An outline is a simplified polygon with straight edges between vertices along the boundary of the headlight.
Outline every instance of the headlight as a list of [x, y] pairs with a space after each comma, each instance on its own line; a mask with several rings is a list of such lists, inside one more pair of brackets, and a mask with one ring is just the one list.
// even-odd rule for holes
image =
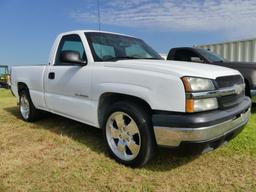
[[191, 77], [183, 77], [182, 79], [186, 90], [187, 92], [191, 92], [206, 91], [215, 90], [215, 87], [212, 80], [208, 79], [199, 78]]
[[182, 80], [185, 88], [186, 94], [186, 112], [190, 112], [190, 113], [194, 112], [198, 112], [211, 110], [219, 108], [218, 107], [218, 103], [217, 98], [206, 98], [200, 99], [188, 97], [191, 94], [189, 93], [198, 92], [204, 92], [211, 91], [215, 90], [215, 87], [213, 81], [209, 79], [198, 78], [194, 77], [183, 77]]

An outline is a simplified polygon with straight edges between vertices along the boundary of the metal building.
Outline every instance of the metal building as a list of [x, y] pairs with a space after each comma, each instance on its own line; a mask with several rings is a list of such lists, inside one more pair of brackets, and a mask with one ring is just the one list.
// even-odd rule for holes
[[208, 49], [217, 54], [220, 55], [226, 59], [232, 61], [254, 62], [256, 62], [256, 39], [247, 39], [245, 40], [233, 41], [220, 43], [208, 44], [202, 45], [198, 45], [195, 47], [200, 47], [206, 49]]

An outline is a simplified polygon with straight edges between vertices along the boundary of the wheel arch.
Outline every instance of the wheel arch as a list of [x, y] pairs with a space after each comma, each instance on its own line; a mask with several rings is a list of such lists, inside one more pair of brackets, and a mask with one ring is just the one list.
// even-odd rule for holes
[[20, 95], [21, 91], [23, 90], [27, 90], [29, 93], [29, 89], [27, 85], [25, 84], [27, 83], [22, 82], [18, 82], [17, 85], [18, 94]]
[[98, 106], [97, 112], [98, 116], [98, 120], [100, 128], [102, 127], [103, 120], [105, 111], [107, 108], [108, 107], [117, 102], [123, 101], [127, 101], [132, 102], [137, 104], [145, 109], [148, 114], [152, 115], [152, 109], [149, 103], [143, 99], [139, 97], [131, 95], [120, 93], [110, 92], [106, 92], [108, 93], [104, 93], [100, 96]]
[[249, 80], [245, 78], [244, 77], [245, 87], [245, 92], [246, 96], [252, 97], [251, 96], [251, 91], [250, 93], [251, 84]]

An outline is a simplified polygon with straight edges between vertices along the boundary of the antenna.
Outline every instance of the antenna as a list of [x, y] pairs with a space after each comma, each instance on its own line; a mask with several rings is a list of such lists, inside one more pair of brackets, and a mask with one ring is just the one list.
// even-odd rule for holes
[[100, 0], [97, 0], [98, 14], [98, 26], [99, 32], [101, 29], [101, 20], [100, 7]]

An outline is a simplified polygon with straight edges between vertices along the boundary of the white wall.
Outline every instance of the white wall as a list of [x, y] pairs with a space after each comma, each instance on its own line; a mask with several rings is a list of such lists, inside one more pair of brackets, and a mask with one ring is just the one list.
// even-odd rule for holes
[[195, 47], [200, 47], [206, 49], [208, 49], [215, 53], [220, 55], [226, 59], [232, 61], [254, 62], [256, 62], [256, 39], [250, 39], [248, 40], [234, 41], [221, 43], [213, 44], [202, 45], [198, 45]]

